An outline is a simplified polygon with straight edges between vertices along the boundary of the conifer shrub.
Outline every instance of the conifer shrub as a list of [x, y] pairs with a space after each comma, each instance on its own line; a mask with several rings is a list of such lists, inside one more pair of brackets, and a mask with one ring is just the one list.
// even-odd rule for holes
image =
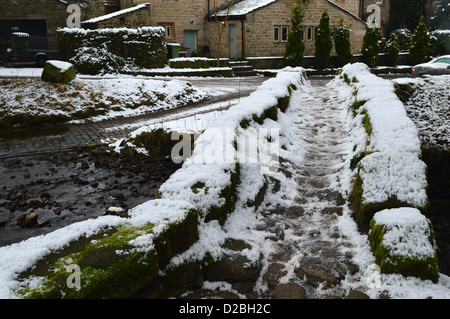
[[328, 66], [330, 55], [331, 50], [333, 45], [330, 26], [329, 23], [330, 18], [326, 9], [325, 9], [322, 14], [319, 24], [319, 26], [315, 40], [315, 57], [316, 67], [320, 69], [326, 68]]
[[379, 36], [379, 32], [377, 28], [368, 27], [366, 31], [365, 35], [363, 39], [363, 46], [361, 52], [363, 55], [365, 63], [372, 67], [376, 66], [379, 56], [379, 51], [380, 49], [378, 41]]
[[303, 29], [300, 25], [303, 20], [304, 15], [303, 10], [299, 1], [297, 1], [293, 8], [291, 16], [289, 19], [291, 23], [291, 29], [288, 34], [288, 37], [286, 45], [285, 60], [287, 65], [293, 67], [297, 66], [301, 66], [303, 59], [303, 54], [305, 46], [302, 39]]
[[384, 50], [386, 57], [388, 65], [393, 66], [397, 65], [398, 64], [399, 56], [399, 51], [400, 51], [398, 39], [396, 35], [397, 34], [391, 34], [390, 38], [389, 39], [386, 43]]
[[332, 36], [334, 40], [335, 48], [338, 58], [339, 65], [342, 66], [351, 62], [353, 55], [351, 51], [350, 37], [350, 33], [351, 25], [344, 25], [343, 20], [344, 19], [340, 19], [337, 25], [333, 25], [331, 30], [332, 32]]
[[419, 23], [412, 36], [411, 39], [409, 51], [410, 53], [410, 62], [413, 64], [425, 63], [428, 55], [429, 44], [428, 33], [427, 27], [425, 23], [424, 17], [422, 16], [419, 21]]

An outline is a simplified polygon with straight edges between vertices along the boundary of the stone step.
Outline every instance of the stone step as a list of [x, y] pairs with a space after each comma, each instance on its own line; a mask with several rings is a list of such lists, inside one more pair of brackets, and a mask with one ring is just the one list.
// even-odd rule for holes
[[249, 63], [249, 61], [230, 61], [229, 63], [231, 66], [236, 65], [248, 65]]
[[247, 71], [239, 71], [235, 72], [234, 70], [234, 75], [238, 77], [249, 76], [256, 76], [258, 75], [257, 71], [253, 70], [249, 70]]
[[249, 63], [249, 61], [231, 61], [230, 64], [230, 68], [231, 66], [236, 77], [237, 76], [254, 76], [258, 75], [258, 74]]
[[253, 67], [250, 65], [235, 65], [237, 66], [232, 66], [232, 69], [235, 70], [253, 70]]

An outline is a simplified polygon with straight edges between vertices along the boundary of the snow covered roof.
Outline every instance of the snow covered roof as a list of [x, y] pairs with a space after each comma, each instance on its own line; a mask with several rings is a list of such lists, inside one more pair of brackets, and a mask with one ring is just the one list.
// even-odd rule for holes
[[[262, 8], [271, 4], [279, 0], [236, 0], [230, 9], [229, 14], [227, 7], [222, 7], [217, 14], [218, 17], [226, 17], [228, 13], [229, 17], [233, 17], [244, 16], [258, 9]], [[343, 8], [332, 1], [328, 0], [321, 0], [326, 2], [333, 7], [351, 17], [361, 23], [366, 24], [365, 21], [360, 18], [356, 15]], [[210, 13], [211, 16], [214, 13]]]
[[[266, 6], [279, 0], [242, 0], [238, 2], [235, 2], [231, 8], [230, 9], [229, 16], [242, 16], [247, 14], [253, 11]], [[227, 8], [225, 8], [218, 12], [216, 16], [226, 16], [228, 11]]]
[[142, 9], [147, 7], [150, 6], [150, 3], [144, 3], [125, 9], [121, 10], [105, 15], [101, 16], [88, 20], [82, 22], [82, 24], [85, 24], [96, 23], [114, 18], [123, 15]]

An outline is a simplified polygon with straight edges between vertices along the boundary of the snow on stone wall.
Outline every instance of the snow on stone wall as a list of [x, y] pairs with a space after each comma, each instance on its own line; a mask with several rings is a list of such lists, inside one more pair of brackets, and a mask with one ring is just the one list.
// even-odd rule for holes
[[164, 67], [167, 57], [167, 52], [165, 40], [164, 29], [160, 27], [143, 27], [138, 29], [120, 28], [114, 28], [90, 30], [82, 29], [73, 29], [65, 28], [58, 30], [58, 36], [60, 45], [64, 60], [73, 62], [76, 69], [82, 73], [93, 74], [99, 74], [102, 70], [113, 71], [118, 71], [127, 63], [131, 62], [139, 67], [148, 68], [159, 68]]
[[353, 113], [362, 117], [362, 122], [366, 129], [368, 137], [364, 145], [360, 146], [359, 154], [360, 159], [355, 190], [357, 199], [356, 215], [359, 223], [367, 226], [372, 218], [373, 214], [382, 209], [405, 206], [415, 207], [425, 212], [428, 206], [426, 165], [421, 159], [421, 148], [417, 128], [407, 114], [404, 106], [395, 93], [394, 85], [391, 81], [380, 78], [370, 73], [370, 69], [365, 64], [355, 63], [344, 67], [340, 79], [353, 87], [354, 96]]
[[[183, 167], [171, 176], [160, 189], [161, 198], [147, 202], [128, 211], [129, 219], [115, 216], [105, 216], [71, 225], [48, 234], [5, 247], [0, 247], [0, 298], [52, 298], [65, 296], [67, 298], [122, 298], [127, 296], [146, 285], [160, 275], [159, 266], [164, 268], [169, 258], [187, 249], [197, 240], [199, 224], [210, 216], [210, 220], [223, 218], [215, 213], [230, 212], [234, 209], [239, 181], [240, 168], [237, 157], [224, 157], [231, 160], [220, 163], [220, 159], [209, 157], [219, 150], [228, 150], [234, 154], [235, 146], [231, 139], [210, 139], [217, 131], [230, 132], [232, 138], [241, 129], [245, 129], [243, 124], [264, 119], [269, 116], [268, 110], [286, 110], [286, 97], [290, 96], [291, 91], [302, 85], [304, 79], [302, 69], [297, 69], [290, 72], [280, 72], [277, 77], [266, 81], [258, 90], [235, 106], [223, 113], [222, 117], [208, 126], [196, 144], [193, 156], [184, 163]], [[32, 272], [19, 279], [19, 274], [40, 262], [53, 252], [58, 252], [85, 237], [88, 243], [85, 247], [72, 247], [71, 253], [60, 258], [50, 265], [55, 272], [43, 276]], [[81, 276], [87, 279], [78, 290], [69, 288], [64, 282], [71, 273], [66, 267], [73, 263], [78, 264], [85, 263], [85, 268], [81, 269]], [[101, 259], [101, 265], [95, 264], [96, 256], [109, 257]], [[165, 258], [163, 264], [160, 258]]]

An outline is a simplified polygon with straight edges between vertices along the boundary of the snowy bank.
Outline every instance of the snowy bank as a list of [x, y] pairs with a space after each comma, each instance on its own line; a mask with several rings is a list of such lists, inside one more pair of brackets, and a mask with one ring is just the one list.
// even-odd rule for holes
[[357, 170], [357, 180], [355, 190], [356, 202], [355, 213], [359, 224], [367, 226], [375, 212], [388, 208], [403, 206], [415, 207], [426, 213], [428, 204], [426, 169], [425, 163], [420, 159], [421, 153], [421, 147], [417, 128], [408, 116], [404, 106], [395, 93], [394, 86], [391, 81], [385, 80], [373, 75], [365, 64], [357, 63], [344, 67], [339, 79], [343, 83], [352, 86], [354, 98], [350, 107], [354, 115], [360, 119], [367, 133], [366, 140], [356, 146], [354, 165]]
[[86, 119], [93, 121], [98, 121], [106, 119], [145, 114], [174, 108], [201, 101], [206, 97], [205, 93], [195, 88], [189, 82], [176, 80], [167, 81], [146, 79], [120, 78], [116, 79], [83, 79], [77, 78], [68, 85], [48, 83], [37, 79], [0, 79], [0, 94], [4, 97], [0, 102], [0, 127], [9, 128], [16, 126], [22, 126], [42, 124], [54, 124], [72, 122], [80, 122]]
[[450, 95], [450, 75], [442, 75], [440, 76], [428, 76], [421, 78], [401, 78], [393, 80], [395, 81], [397, 92], [401, 96], [408, 114], [419, 130], [419, 137], [424, 148], [433, 148], [437, 149], [450, 150], [450, 111], [449, 107]]
[[[355, 141], [354, 156], [351, 164], [355, 175], [354, 189], [352, 199], [355, 218], [361, 229], [366, 230], [371, 226], [370, 237], [377, 263], [384, 273], [393, 273], [430, 279], [437, 282], [438, 276], [435, 242], [429, 244], [429, 254], [425, 257], [426, 268], [434, 269], [431, 275], [423, 275], [420, 269], [424, 259], [416, 257], [422, 252], [408, 250], [409, 258], [398, 258], [399, 250], [386, 243], [390, 235], [386, 236], [394, 223], [394, 229], [402, 229], [409, 233], [397, 236], [403, 236], [402, 243], [408, 247], [415, 246], [421, 235], [418, 230], [411, 232], [409, 222], [415, 218], [426, 219], [416, 214], [426, 213], [429, 203], [427, 193], [427, 166], [421, 159], [421, 147], [416, 126], [407, 115], [404, 105], [396, 95], [393, 83], [373, 75], [365, 64], [358, 63], [346, 65], [343, 69], [341, 75], [334, 80], [339, 84], [350, 87], [353, 92], [353, 96], [349, 106], [349, 111], [353, 117], [353, 130], [364, 134]], [[432, 234], [432, 226], [428, 222], [426, 227], [419, 230], [428, 234]], [[395, 267], [388, 266], [387, 260], [391, 260]]]
[[52, 233], [0, 248], [0, 298], [118, 298], [128, 296], [143, 287], [148, 286], [159, 276], [173, 257], [189, 248], [198, 238], [199, 227], [210, 221], [222, 223], [230, 212], [234, 210], [240, 178], [240, 159], [233, 140], [238, 139], [238, 134], [250, 129], [253, 122], [260, 123], [267, 118], [276, 118], [279, 110], [286, 110], [291, 91], [302, 85], [303, 77], [301, 70], [290, 70], [294, 72], [284, 72], [266, 82], [253, 94], [225, 112], [222, 117], [208, 127], [197, 141], [192, 155], [184, 164], [160, 189], [161, 198], [144, 203], [128, 212], [128, 218], [106, 216], [72, 225]]

